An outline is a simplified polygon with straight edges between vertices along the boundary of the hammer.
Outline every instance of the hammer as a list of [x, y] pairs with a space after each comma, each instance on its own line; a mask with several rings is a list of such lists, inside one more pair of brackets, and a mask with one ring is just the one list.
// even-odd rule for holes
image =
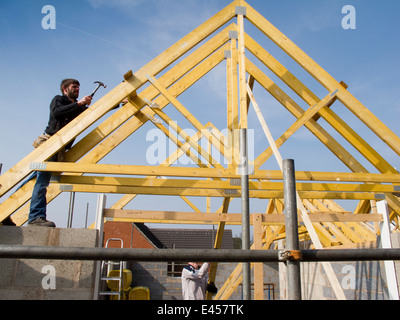
[[104, 86], [102, 87], [106, 88], [106, 85], [103, 83], [99, 81], [95, 81], [94, 83], [96, 84], [97, 83], [98, 85], [95, 90], [94, 90], [90, 96], [93, 97], [95, 93], [96, 93], [100, 86]]

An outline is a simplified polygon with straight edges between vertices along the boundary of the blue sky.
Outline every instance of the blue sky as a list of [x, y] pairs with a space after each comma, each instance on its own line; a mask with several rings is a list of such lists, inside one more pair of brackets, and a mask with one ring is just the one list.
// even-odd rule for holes
[[[32, 151], [32, 142], [44, 129], [47, 123], [49, 102], [58, 93], [60, 80], [71, 76], [81, 81], [81, 96], [88, 94], [95, 88], [93, 82], [99, 80], [107, 83], [107, 89], [99, 89], [97, 99], [120, 83], [128, 70], [137, 70], [231, 2], [226, 0], [118, 0], [54, 1], [0, 0], [0, 37], [1, 41], [0, 80], [1, 111], [0, 116], [0, 161], [3, 165], [3, 173]], [[306, 0], [283, 0], [279, 1], [249, 0], [249, 4], [264, 16], [339, 81], [345, 81], [354, 95], [393, 131], [399, 136], [400, 80], [400, 69], [398, 61], [400, 52], [399, 20], [400, 2], [395, 0]], [[221, 65], [178, 99], [204, 124], [210, 117], [222, 131], [225, 125], [225, 66]], [[281, 150], [283, 158], [295, 158], [297, 170], [330, 171], [348, 171], [345, 167], [305, 129], [301, 129]], [[146, 132], [154, 127], [148, 124], [101, 162], [106, 163], [145, 164], [144, 153], [131, 150], [145, 150], [152, 143], [146, 140]], [[256, 86], [254, 94], [276, 139], [296, 120], [270, 96]], [[246, 20], [244, 29], [261, 44], [322, 99], [327, 92]], [[333, 109], [350, 124], [395, 167], [400, 168], [399, 158], [338, 102]], [[164, 210], [191, 210], [183, 201], [173, 201], [165, 196], [155, 203], [145, 196], [132, 201], [130, 208]], [[83, 227], [86, 202], [90, 203], [89, 222], [93, 221], [97, 195], [77, 194], [74, 227]], [[66, 225], [69, 195], [65, 194], [48, 206], [48, 218], [61, 227]], [[356, 10], [356, 30], [342, 29], [342, 8], [346, 5], [353, 5]], [[56, 9], [56, 29], [43, 30], [41, 23], [43, 18], [42, 7], [49, 4]], [[261, 131], [256, 137], [256, 155], [269, 146]], [[265, 211], [266, 201], [255, 200], [250, 211]], [[252, 109], [249, 115], [250, 128], [261, 130]], [[275, 159], [270, 159], [262, 169], [277, 169]], [[283, 84], [282, 88], [304, 108], [306, 107]], [[205, 200], [192, 199], [205, 212]], [[218, 208], [222, 202], [218, 199], [212, 202], [212, 209]], [[109, 206], [120, 197], [115, 195], [108, 198]], [[360, 160], [372, 172], [377, 172], [367, 162]], [[239, 212], [240, 205], [235, 207], [229, 212]], [[187, 124], [177, 121], [184, 128], [190, 128]], [[169, 106], [164, 111], [174, 110]], [[344, 140], [335, 135], [339, 141]]]

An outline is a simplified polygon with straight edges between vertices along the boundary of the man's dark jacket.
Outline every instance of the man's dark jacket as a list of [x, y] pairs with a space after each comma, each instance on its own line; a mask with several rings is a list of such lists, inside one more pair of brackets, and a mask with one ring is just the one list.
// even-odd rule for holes
[[57, 132], [63, 127], [87, 109], [87, 106], [79, 106], [77, 101], [72, 103], [70, 99], [65, 95], [57, 95], [52, 99], [50, 106], [50, 113], [49, 120], [45, 133], [53, 135]]

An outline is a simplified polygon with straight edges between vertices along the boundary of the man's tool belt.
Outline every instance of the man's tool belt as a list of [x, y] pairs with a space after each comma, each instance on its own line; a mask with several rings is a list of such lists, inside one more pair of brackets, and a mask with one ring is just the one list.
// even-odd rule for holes
[[51, 137], [49, 134], [43, 133], [45, 134], [40, 135], [33, 143], [34, 144], [32, 144], [34, 148], [37, 148]]
[[[46, 133], [45, 133], [41, 135], [40, 135], [32, 144], [34, 148], [37, 148], [51, 137], [52, 136]], [[52, 161], [63, 162], [65, 159], [65, 154], [66, 150], [65, 147], [64, 147], [59, 150], [59, 151], [52, 159]]]
[[218, 292], [218, 290], [214, 283], [215, 282], [211, 282], [207, 284], [206, 291], [207, 291], [214, 294]]

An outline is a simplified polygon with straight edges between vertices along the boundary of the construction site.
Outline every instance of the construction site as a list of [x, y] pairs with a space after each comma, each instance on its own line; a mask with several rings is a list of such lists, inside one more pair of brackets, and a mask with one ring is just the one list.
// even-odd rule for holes
[[[143, 66], [138, 66], [122, 75], [119, 84], [104, 94], [105, 83], [97, 81], [96, 95], [90, 107], [0, 175], [0, 265], [3, 271], [0, 276], [0, 299], [27, 300], [182, 300], [182, 270], [189, 261], [209, 262], [208, 283], [215, 283], [218, 292], [207, 291], [205, 300], [399, 300], [400, 265], [400, 174], [394, 165], [400, 155], [400, 137], [365, 106], [351, 90], [351, 84], [344, 79], [336, 79], [314, 60], [312, 51], [307, 54], [250, 4], [242, 0], [235, 0]], [[72, 228], [72, 209], [67, 228], [30, 226], [27, 222], [36, 177], [20, 185], [35, 172], [48, 172], [52, 174], [46, 197], [48, 205], [61, 194], [69, 194], [70, 206], [76, 194], [94, 194], [96, 198], [95, 219], [87, 221], [84, 228]], [[222, 70], [224, 78], [217, 78], [224, 90], [225, 105], [214, 105], [215, 115], [190, 106], [190, 101], [203, 99], [198, 95], [191, 95], [191, 89], [202, 83], [215, 69]], [[131, 152], [146, 155], [144, 163], [121, 163], [105, 162], [106, 155], [117, 153], [124, 141], [134, 135], [153, 133], [148, 150], [131, 145]], [[319, 170], [325, 166], [316, 156], [309, 156], [306, 170], [296, 162], [296, 154], [309, 151], [294, 138], [300, 133], [308, 133], [309, 141], [339, 164], [343, 170]], [[278, 137], [271, 132], [274, 111], [285, 113], [289, 124], [281, 124]], [[152, 205], [170, 198], [177, 209], [159, 210]], [[364, 139], [347, 116], [356, 119], [369, 133]], [[73, 146], [66, 151], [61, 161], [52, 161], [72, 140]], [[266, 106], [262, 101], [266, 94], [274, 99], [274, 105]], [[292, 73], [285, 65], [289, 58], [297, 64]], [[145, 195], [148, 205], [135, 204], [135, 199]], [[390, 149], [395, 156], [386, 160], [382, 148]], [[240, 230], [240, 241], [236, 241], [232, 226]], [[265, 38], [262, 42], [254, 40], [252, 31]], [[11, 220], [16, 226], [6, 225]]]

